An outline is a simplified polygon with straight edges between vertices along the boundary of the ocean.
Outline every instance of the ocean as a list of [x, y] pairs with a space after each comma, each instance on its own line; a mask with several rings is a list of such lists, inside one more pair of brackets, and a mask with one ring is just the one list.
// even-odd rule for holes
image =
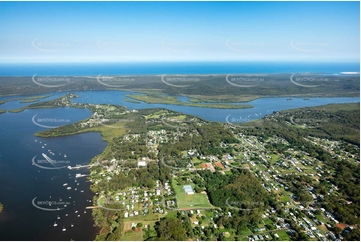
[[255, 74], [268, 73], [294, 73], [305, 72], [329, 74], [339, 74], [342, 72], [360, 72], [360, 63], [326, 63], [322, 62], [316, 63], [306, 62], [308, 63], [300, 62], [159, 62], [137, 63], [132, 63], [76, 63], [58, 64], [49, 63], [35, 64], [0, 64], [0, 76], [32, 76], [35, 74], [39, 75], [58, 76], [71, 76], [94, 75], [104, 74], [111, 75], [149, 75], [176, 74], [232, 74], [251, 73]]

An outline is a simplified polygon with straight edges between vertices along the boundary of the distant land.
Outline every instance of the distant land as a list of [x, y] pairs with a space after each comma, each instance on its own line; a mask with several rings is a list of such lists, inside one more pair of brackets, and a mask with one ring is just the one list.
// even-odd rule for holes
[[307, 73], [307, 74], [292, 73], [286, 74], [243, 74], [221, 75], [139, 75], [131, 76], [127, 75], [119, 76], [102, 75], [94, 76], [42, 76], [14, 77], [0, 77], [0, 96], [39, 94], [68, 91], [93, 90], [126, 90], [141, 93], [145, 93], [154, 98], [158, 99], [164, 94], [172, 96], [188, 96], [191, 103], [214, 102], [222, 103], [223, 102], [245, 102], [264, 97], [354, 97], [360, 95], [360, 75], [352, 73], [353, 74], [343, 75], [325, 75]]

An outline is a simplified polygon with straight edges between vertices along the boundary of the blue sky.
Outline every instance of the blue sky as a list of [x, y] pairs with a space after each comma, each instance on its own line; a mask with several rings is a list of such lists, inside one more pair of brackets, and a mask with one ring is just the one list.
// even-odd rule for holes
[[305, 61], [359, 62], [360, 52], [360, 9], [359, 2], [0, 2], [0, 63], [81, 62], [172, 61]]

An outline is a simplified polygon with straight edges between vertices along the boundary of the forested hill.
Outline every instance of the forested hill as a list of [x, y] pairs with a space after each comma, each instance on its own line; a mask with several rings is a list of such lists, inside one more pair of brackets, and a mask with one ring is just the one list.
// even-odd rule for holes
[[292, 144], [298, 145], [302, 145], [303, 141], [302, 137], [312, 136], [322, 138], [327, 138], [333, 140], [343, 140], [354, 144], [360, 146], [360, 103], [355, 103], [351, 104], [332, 104], [314, 107], [308, 107], [277, 112], [267, 116], [260, 120], [250, 123], [250, 127], [254, 127], [244, 131], [248, 134], [263, 134], [263, 136], [268, 136], [277, 135], [283, 137]]

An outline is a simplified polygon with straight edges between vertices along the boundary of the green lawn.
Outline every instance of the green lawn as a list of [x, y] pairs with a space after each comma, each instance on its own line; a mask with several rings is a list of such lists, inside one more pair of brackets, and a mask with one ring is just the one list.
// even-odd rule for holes
[[121, 238], [121, 241], [143, 241], [143, 232], [141, 231], [137, 232], [133, 231], [128, 231], [126, 232], [125, 232]]
[[277, 233], [279, 236], [279, 240], [282, 241], [289, 241], [290, 239], [286, 231], [284, 230], [280, 230], [282, 231], [277, 231]]
[[271, 162], [269, 163], [273, 164], [276, 163], [279, 159], [279, 155], [273, 154], [269, 155], [271, 156]]
[[177, 216], [177, 212], [175, 211], [168, 211], [167, 215], [165, 216], [168, 218], [176, 218]]
[[268, 225], [272, 225], [275, 223], [273, 221], [267, 218], [268, 219], [264, 219], [265, 224]]
[[281, 202], [289, 202], [290, 200], [290, 196], [281, 196], [280, 199]]
[[245, 236], [245, 237], [253, 234], [252, 231], [248, 228], [246, 228], [241, 231], [241, 236]]
[[[196, 193], [192, 195], [188, 195], [184, 192], [183, 187], [183, 185], [178, 185], [174, 177], [172, 180], [172, 185], [175, 191], [177, 200], [178, 208], [192, 208], [196, 209], [197, 207], [202, 208], [211, 208], [211, 204], [208, 202], [207, 195], [205, 194], [198, 194]], [[188, 184], [192, 185], [193, 188], [193, 184]]]

